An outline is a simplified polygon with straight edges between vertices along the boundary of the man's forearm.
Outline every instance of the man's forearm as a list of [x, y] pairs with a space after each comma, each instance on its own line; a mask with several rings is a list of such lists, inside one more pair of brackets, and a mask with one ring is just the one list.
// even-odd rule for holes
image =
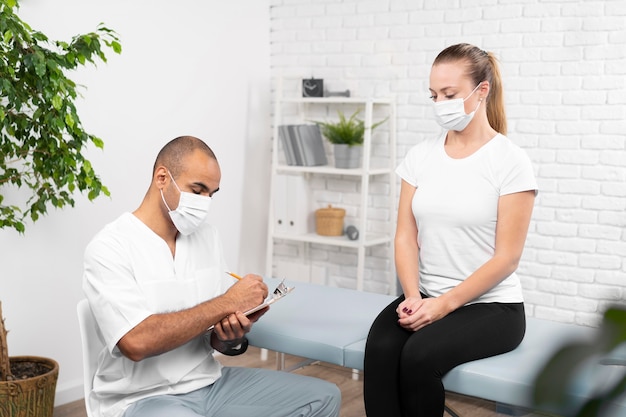
[[151, 315], [122, 337], [118, 343], [119, 349], [125, 356], [134, 361], [139, 361], [149, 357], [158, 355], [174, 349], [186, 343], [205, 332], [212, 325], [234, 311], [235, 307], [223, 295], [190, 308], [176, 312]]

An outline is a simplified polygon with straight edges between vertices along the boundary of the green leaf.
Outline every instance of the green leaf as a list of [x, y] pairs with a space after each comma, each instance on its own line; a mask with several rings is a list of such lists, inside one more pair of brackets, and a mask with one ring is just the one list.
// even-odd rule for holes
[[101, 139], [96, 137], [92, 137], [91, 140], [97, 148], [103, 149], [104, 145], [104, 143]]
[[60, 110], [62, 106], [63, 101], [61, 97], [57, 95], [56, 95], [52, 98], [51, 103], [52, 105], [55, 110]]
[[4, 32], [3, 38], [3, 42], [6, 44], [8, 44], [11, 40], [13, 38], [13, 34], [12, 31], [8, 30]]
[[122, 51], [122, 47], [120, 43], [116, 41], [112, 41], [110, 44], [111, 47], [113, 48], [114, 52], [120, 54]]
[[66, 113], [65, 116], [65, 124], [71, 128], [74, 127], [75, 122], [74, 119], [70, 113]]

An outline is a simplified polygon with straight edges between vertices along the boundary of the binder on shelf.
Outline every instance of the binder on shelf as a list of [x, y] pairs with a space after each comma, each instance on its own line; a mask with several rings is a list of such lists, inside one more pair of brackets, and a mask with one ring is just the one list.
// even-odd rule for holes
[[291, 234], [296, 235], [309, 233], [312, 229], [312, 216], [309, 202], [310, 198], [310, 190], [307, 181], [300, 175], [276, 175], [275, 180], [274, 213], [274, 229], [276, 233]]
[[296, 160], [294, 151], [291, 139], [291, 136], [289, 132], [289, 126], [285, 125], [280, 125], [278, 128], [280, 138], [285, 155], [286, 163], [291, 166], [296, 165]]
[[288, 231], [287, 199], [287, 177], [283, 175], [277, 175], [275, 181], [276, 191], [274, 201], [274, 230], [279, 233], [283, 233]]
[[303, 166], [314, 166], [327, 165], [327, 159], [320, 130], [318, 125], [306, 124], [298, 125], [280, 125], [278, 128], [280, 138], [285, 155], [285, 159], [288, 165]]
[[302, 145], [304, 160], [306, 166], [312, 166], [327, 165], [327, 160], [323, 144], [322, 136], [318, 125], [305, 125], [307, 124], [298, 126], [299, 137], [302, 143]]
[[301, 140], [299, 134], [298, 125], [289, 125], [288, 130], [291, 143], [294, 150], [296, 165], [301, 166], [305, 166]]

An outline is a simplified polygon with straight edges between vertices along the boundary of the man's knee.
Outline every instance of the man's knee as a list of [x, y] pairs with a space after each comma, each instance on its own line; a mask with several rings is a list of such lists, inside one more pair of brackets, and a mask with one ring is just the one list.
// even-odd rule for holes
[[319, 408], [312, 413], [313, 416], [338, 417], [341, 405], [341, 392], [335, 384], [321, 380], [319, 395]]

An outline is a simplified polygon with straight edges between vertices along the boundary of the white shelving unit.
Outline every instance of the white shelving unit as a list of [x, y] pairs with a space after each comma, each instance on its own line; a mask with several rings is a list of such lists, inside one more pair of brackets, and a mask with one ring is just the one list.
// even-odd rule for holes
[[[318, 244], [357, 249], [357, 289], [362, 291], [364, 285], [366, 248], [388, 244], [390, 254], [393, 254], [393, 238], [395, 230], [396, 184], [394, 169], [396, 162], [396, 109], [394, 100], [385, 98], [363, 98], [341, 97], [306, 98], [282, 98], [279, 90], [274, 110], [273, 135], [270, 193], [270, 218], [268, 224], [266, 264], [266, 275], [272, 277], [274, 262], [274, 244], [276, 240], [299, 242], [305, 245]], [[276, 176], [281, 174], [302, 175], [308, 178], [318, 175], [353, 177], [355, 181], [360, 181], [360, 199], [359, 214], [356, 226], [360, 232], [358, 240], [349, 240], [346, 236], [330, 237], [310, 233], [294, 234], [281, 232], [276, 226], [273, 206], [276, 196]], [[336, 108], [351, 106], [355, 108], [364, 108], [365, 130], [361, 169], [338, 169], [330, 165], [322, 166], [289, 166], [279, 156], [281, 152], [278, 127], [284, 123], [283, 107], [287, 106], [296, 107], [298, 111], [297, 119], [304, 123], [311, 118], [309, 114], [320, 106], [326, 106], [330, 114], [336, 114]], [[384, 233], [368, 233], [368, 220], [370, 180], [377, 176], [385, 176], [389, 187], [389, 226]], [[372, 167], [372, 124], [375, 110], [387, 112], [388, 118], [388, 150], [383, 160], [389, 160], [382, 166]], [[389, 292], [395, 294], [396, 281], [393, 259], [389, 259]]]

